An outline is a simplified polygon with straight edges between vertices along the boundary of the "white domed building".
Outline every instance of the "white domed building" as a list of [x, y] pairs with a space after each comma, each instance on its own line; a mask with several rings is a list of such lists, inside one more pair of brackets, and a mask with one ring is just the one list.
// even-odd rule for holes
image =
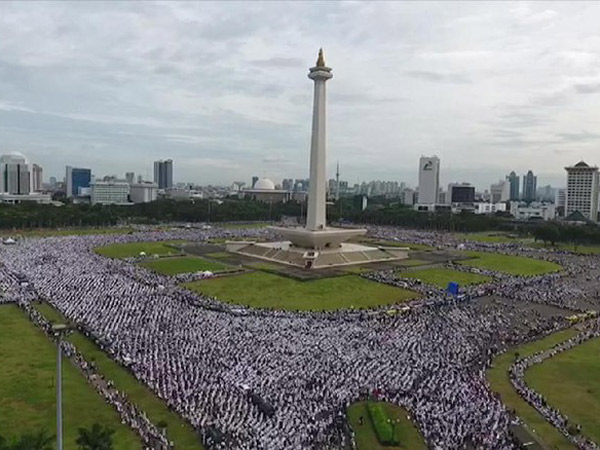
[[268, 178], [261, 178], [256, 182], [252, 188], [244, 189], [240, 191], [243, 197], [265, 202], [270, 203], [284, 203], [288, 201], [292, 198], [292, 192], [287, 190], [280, 189], [276, 189], [276, 186], [274, 182]]
[[29, 194], [30, 190], [30, 170], [28, 160], [22, 153], [16, 152], [11, 152], [8, 154], [0, 156], [0, 192], [4, 193], [20, 195]]

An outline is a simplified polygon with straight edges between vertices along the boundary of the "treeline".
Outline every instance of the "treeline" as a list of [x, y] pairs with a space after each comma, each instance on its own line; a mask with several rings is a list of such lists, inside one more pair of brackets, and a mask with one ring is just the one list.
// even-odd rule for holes
[[[129, 224], [156, 224], [173, 222], [279, 221], [284, 216], [300, 218], [300, 223], [306, 214], [306, 206], [296, 202], [270, 204], [248, 199], [232, 199], [220, 201], [208, 200], [180, 201], [164, 199], [153, 202], [129, 206], [72, 204], [68, 203], [62, 206], [28, 204], [0, 205], [0, 229], [64, 228], [69, 227], [100, 227]], [[402, 226], [408, 228], [454, 232], [507, 231], [519, 234], [532, 235], [538, 240], [550, 243], [562, 242], [600, 244], [600, 228], [594, 225], [573, 226], [559, 223], [516, 222], [509, 214], [479, 215], [468, 213], [452, 214], [448, 212], [430, 213], [417, 212], [410, 207], [383, 197], [369, 198], [369, 205], [365, 210], [351, 198], [343, 198], [334, 204], [328, 204], [328, 219], [334, 222], [343, 221], [365, 224]]]
[[7, 229], [59, 228], [70, 227], [100, 227], [131, 223], [155, 224], [169, 222], [215, 222], [238, 221], [278, 221], [283, 216], [300, 216], [302, 206], [298, 203], [292, 202], [285, 204], [270, 204], [249, 200], [226, 199], [222, 203], [212, 200], [178, 201], [165, 199], [131, 206], [74, 204], [70, 203], [60, 206], [24, 203], [15, 205], [0, 205], [0, 228]]
[[531, 233], [535, 239], [547, 243], [554, 245], [559, 242], [568, 243], [575, 245], [588, 244], [595, 244], [600, 245], [600, 228], [596, 225], [568, 225], [555, 222], [550, 222], [534, 228]]

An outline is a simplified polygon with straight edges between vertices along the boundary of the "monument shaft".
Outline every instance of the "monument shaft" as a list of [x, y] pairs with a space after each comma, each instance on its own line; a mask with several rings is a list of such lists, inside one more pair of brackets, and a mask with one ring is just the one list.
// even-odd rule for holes
[[321, 52], [316, 66], [310, 69], [308, 77], [314, 81], [313, 115], [310, 160], [310, 182], [307, 213], [307, 221], [306, 228], [311, 231], [323, 230], [326, 226], [326, 190], [327, 186], [326, 175], [326, 81], [332, 78], [331, 68], [325, 67]]

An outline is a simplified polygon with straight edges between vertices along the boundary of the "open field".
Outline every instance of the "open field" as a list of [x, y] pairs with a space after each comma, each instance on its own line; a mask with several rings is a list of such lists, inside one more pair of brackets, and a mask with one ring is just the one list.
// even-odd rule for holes
[[[156, 396], [148, 387], [137, 381], [131, 373], [110, 358], [93, 342], [79, 332], [75, 332], [68, 337], [88, 361], [94, 361], [99, 372], [114, 382], [116, 387], [126, 393], [131, 401], [144, 410], [151, 421], [156, 424], [164, 420], [167, 424], [167, 433], [169, 440], [174, 441], [176, 450], [202, 450], [203, 448], [196, 436], [194, 429], [175, 413], [169, 410], [166, 404]], [[66, 322], [65, 318], [57, 311], [46, 303], [34, 305], [51, 323]]]
[[181, 252], [177, 249], [169, 246], [169, 244], [177, 244], [185, 242], [183, 241], [161, 241], [157, 242], [137, 242], [113, 244], [96, 248], [95, 251], [100, 255], [112, 258], [123, 258], [139, 256], [140, 252], [145, 252], [148, 256], [157, 255], [163, 256], [180, 254]]
[[532, 407], [521, 398], [514, 389], [509, 379], [508, 370], [515, 358], [515, 352], [522, 356], [526, 356], [551, 347], [575, 335], [576, 331], [573, 327], [550, 335], [543, 339], [520, 346], [496, 357], [493, 362], [492, 366], [487, 372], [487, 378], [492, 390], [500, 395], [502, 402], [510, 409], [514, 409], [517, 415], [524, 420], [531, 430], [535, 430], [535, 434], [541, 442], [545, 443], [549, 448], [559, 450], [575, 450], [574, 446], [551, 425]]
[[582, 433], [596, 442], [600, 442], [600, 358], [600, 338], [595, 338], [564, 352], [531, 367], [525, 374], [525, 380], [531, 387], [546, 397], [549, 404], [559, 409], [574, 422], [582, 426]]
[[494, 253], [468, 251], [460, 253], [466, 254], [474, 259], [461, 260], [460, 264], [483, 269], [523, 276], [532, 276], [559, 271], [562, 267], [557, 264], [551, 262], [524, 257]]
[[555, 250], [559, 250], [571, 252], [579, 254], [600, 254], [600, 245], [590, 245], [586, 244], [582, 245], [575, 245], [571, 243], [563, 243], [565, 242], [558, 243], [554, 246], [550, 245], [551, 244], [546, 245], [542, 242], [537, 242], [531, 241], [529, 246], [537, 248], [547, 248]]
[[270, 308], [294, 310], [333, 310], [347, 308], [367, 308], [396, 303], [415, 298], [419, 295], [411, 291], [381, 284], [351, 275], [307, 281], [298, 281], [270, 273], [258, 271], [244, 274], [228, 276], [184, 284], [188, 289], [208, 295], [214, 296], [223, 301], [260, 308]]
[[[363, 401], [351, 405], [347, 411], [348, 419], [352, 428], [355, 433], [357, 446], [358, 450], [426, 450], [427, 447], [419, 432], [408, 417], [406, 410], [401, 407], [387, 403], [383, 405], [389, 417], [395, 420], [399, 420], [395, 428], [395, 436], [401, 444], [400, 446], [381, 446], [378, 441], [373, 427], [370, 420], [366, 405], [369, 402]], [[360, 425], [360, 417], [363, 417], [363, 425]]]
[[524, 239], [519, 237], [515, 237], [509, 233], [498, 231], [489, 231], [487, 232], [459, 233], [455, 233], [456, 237], [471, 241], [481, 242], [488, 243], [521, 243]]
[[218, 272], [226, 270], [228, 267], [221, 263], [209, 261], [203, 258], [188, 256], [181, 257], [171, 257], [155, 259], [142, 262], [140, 265], [159, 273], [166, 275], [174, 275], [184, 273], [203, 271], [207, 271]]
[[[50, 340], [30, 322], [24, 312], [14, 305], [0, 306], [0, 384], [0, 429], [4, 436], [36, 431], [44, 427], [54, 435], [56, 424], [56, 348]], [[119, 450], [141, 449], [142, 445], [136, 435], [126, 426], [121, 424], [119, 416], [87, 382], [77, 368], [64, 357], [63, 362], [63, 416], [65, 449], [76, 449], [77, 428], [88, 427], [97, 422], [112, 427], [116, 432], [113, 437], [114, 449]]]
[[449, 282], [456, 282], [461, 286], [465, 286], [483, 283], [491, 281], [491, 277], [475, 274], [463, 272], [442, 268], [433, 268], [429, 269], [409, 271], [399, 273], [400, 276], [407, 278], [416, 278], [427, 284], [435, 285], [441, 288], [446, 288]]
[[111, 227], [107, 228], [77, 228], [55, 229], [39, 229], [17, 230], [0, 230], [0, 237], [16, 237], [20, 236], [27, 237], [50, 237], [59, 236], [82, 235], [118, 234], [128, 234], [134, 232], [134, 229], [126, 227]]
[[361, 240], [364, 244], [369, 245], [377, 246], [402, 247], [406, 247], [414, 251], [431, 251], [435, 249], [435, 247], [424, 244], [420, 244], [407, 242], [391, 241], [380, 240], [370, 239]]

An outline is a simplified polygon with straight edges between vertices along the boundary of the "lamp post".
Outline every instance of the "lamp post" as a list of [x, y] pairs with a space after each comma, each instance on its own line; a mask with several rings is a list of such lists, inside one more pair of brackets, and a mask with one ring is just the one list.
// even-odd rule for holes
[[53, 324], [52, 330], [58, 341], [57, 362], [57, 396], [56, 400], [57, 406], [56, 405], [57, 420], [56, 424], [57, 428], [57, 450], [63, 450], [62, 419], [62, 352], [61, 345], [63, 336], [69, 329], [67, 325], [63, 324]]

